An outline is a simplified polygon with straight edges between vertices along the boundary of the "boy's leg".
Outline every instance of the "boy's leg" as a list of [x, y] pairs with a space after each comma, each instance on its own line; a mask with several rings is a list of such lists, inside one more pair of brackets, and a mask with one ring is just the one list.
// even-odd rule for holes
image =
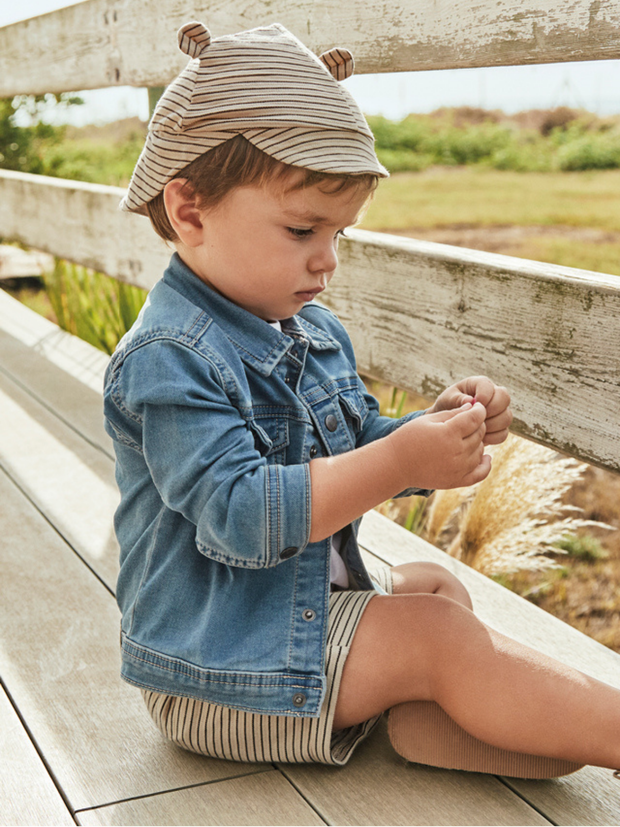
[[620, 691], [508, 638], [479, 621], [472, 612], [454, 600], [435, 594], [377, 596], [370, 601], [358, 626], [343, 673], [334, 723], [335, 730], [358, 723], [407, 700], [428, 700], [437, 702], [460, 726], [480, 740], [504, 749], [614, 768], [620, 766]]
[[438, 594], [455, 600], [468, 608], [472, 610], [472, 602], [467, 590], [458, 578], [441, 565], [428, 562], [412, 562], [396, 566], [391, 568], [393, 587], [393, 594], [417, 594], [421, 593]]

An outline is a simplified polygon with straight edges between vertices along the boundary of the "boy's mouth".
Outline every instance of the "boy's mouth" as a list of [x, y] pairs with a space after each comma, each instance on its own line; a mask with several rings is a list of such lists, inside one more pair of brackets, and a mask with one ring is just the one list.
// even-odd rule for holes
[[319, 294], [325, 289], [322, 287], [318, 287], [307, 291], [300, 291], [295, 294], [300, 300], [307, 301], [311, 301]]

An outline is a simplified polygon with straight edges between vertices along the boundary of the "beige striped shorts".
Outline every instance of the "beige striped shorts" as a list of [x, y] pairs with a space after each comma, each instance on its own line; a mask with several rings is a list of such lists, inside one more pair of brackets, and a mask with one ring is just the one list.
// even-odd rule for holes
[[[359, 724], [337, 731], [332, 729], [339, 687], [344, 666], [357, 625], [370, 599], [377, 594], [373, 591], [344, 591], [332, 591], [329, 600], [329, 616], [326, 649], [326, 667], [327, 691], [319, 718], [281, 716], [246, 712], [203, 701], [142, 690], [149, 713], [164, 736], [182, 748], [216, 758], [247, 762], [318, 763], [344, 765], [359, 742], [372, 731], [380, 719], [380, 715]], [[391, 569], [387, 567], [371, 572], [371, 577], [385, 592], [392, 593]]]

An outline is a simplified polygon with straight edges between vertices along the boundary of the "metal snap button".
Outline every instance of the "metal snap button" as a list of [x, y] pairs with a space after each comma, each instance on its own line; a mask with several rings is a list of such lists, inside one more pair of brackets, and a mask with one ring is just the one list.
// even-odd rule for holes
[[312, 445], [310, 449], [309, 454], [310, 458], [313, 458], [317, 456], [318, 450], [316, 446]]
[[327, 429], [331, 432], [333, 432], [337, 429], [338, 425], [338, 420], [334, 414], [328, 414], [325, 419], [325, 425]]
[[288, 559], [295, 555], [297, 548], [293, 547], [288, 547], [284, 549], [279, 553], [279, 558], [283, 560]]
[[311, 609], [307, 609], [303, 611], [302, 615], [304, 620], [309, 621], [313, 621], [316, 617], [316, 612]]
[[306, 701], [306, 697], [302, 692], [294, 694], [292, 699], [293, 705], [299, 708], [305, 705]]
[[284, 381], [286, 382], [284, 383], [290, 384], [290, 380], [291, 381], [289, 376], [286, 376]]

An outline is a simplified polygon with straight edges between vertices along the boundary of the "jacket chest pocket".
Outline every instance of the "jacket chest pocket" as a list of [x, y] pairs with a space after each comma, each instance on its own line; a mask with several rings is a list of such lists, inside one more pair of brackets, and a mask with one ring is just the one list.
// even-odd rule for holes
[[286, 460], [286, 450], [289, 444], [289, 424], [287, 419], [263, 419], [259, 421], [251, 419], [248, 424], [253, 434], [256, 448], [262, 456], [267, 459], [268, 464], [284, 464]]

